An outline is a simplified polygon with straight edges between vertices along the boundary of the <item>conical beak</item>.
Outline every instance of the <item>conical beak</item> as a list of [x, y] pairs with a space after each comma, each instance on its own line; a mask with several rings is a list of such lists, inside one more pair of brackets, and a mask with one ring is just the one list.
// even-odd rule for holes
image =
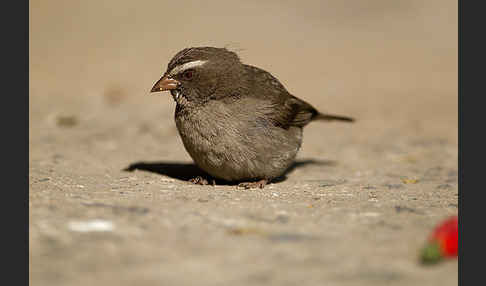
[[153, 87], [152, 86], [151, 92], [155, 92], [171, 90], [176, 89], [180, 84], [178, 81], [171, 78], [166, 77], [168, 76], [164, 76], [159, 80], [157, 81]]

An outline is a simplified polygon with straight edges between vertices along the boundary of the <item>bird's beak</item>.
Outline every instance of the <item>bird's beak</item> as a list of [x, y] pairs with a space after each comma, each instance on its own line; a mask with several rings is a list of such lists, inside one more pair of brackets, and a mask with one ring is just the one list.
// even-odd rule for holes
[[176, 80], [173, 79], [166, 76], [164, 76], [159, 80], [157, 81], [153, 87], [152, 86], [151, 92], [155, 92], [171, 90], [176, 89], [180, 84], [181, 83]]

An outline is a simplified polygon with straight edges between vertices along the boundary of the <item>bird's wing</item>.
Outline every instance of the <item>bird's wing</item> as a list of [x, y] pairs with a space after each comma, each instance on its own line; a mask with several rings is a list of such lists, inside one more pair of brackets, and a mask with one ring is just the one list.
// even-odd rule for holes
[[287, 129], [291, 126], [297, 126], [302, 127], [308, 124], [313, 118], [319, 114], [317, 110], [309, 104], [302, 100], [290, 94], [278, 80], [269, 73], [259, 68], [247, 65], [246, 65], [248, 73], [250, 74], [250, 85], [253, 87], [251, 96], [255, 97], [261, 101], [262, 111], [267, 119], [269, 119], [274, 122], [274, 124], [283, 128]]
[[271, 110], [266, 114], [276, 125], [286, 129], [292, 126], [304, 127], [306, 125], [318, 114], [318, 111], [309, 104], [289, 94], [286, 98], [274, 100], [271, 105]]

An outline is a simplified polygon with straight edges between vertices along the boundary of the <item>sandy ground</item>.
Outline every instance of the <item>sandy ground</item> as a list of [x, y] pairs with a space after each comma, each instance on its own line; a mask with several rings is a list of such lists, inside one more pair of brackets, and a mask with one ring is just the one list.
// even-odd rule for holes
[[[299, 4], [288, 1], [209, 1], [143, 1], [30, 1], [29, 219], [30, 285], [396, 285], [457, 285], [457, 261], [449, 261], [428, 268], [417, 263], [418, 252], [433, 226], [447, 216], [457, 214], [458, 191], [457, 84], [457, 1], [417, 1], [308, 1]], [[149, 95], [148, 91], [164, 70], [169, 59], [183, 47], [203, 45], [226, 46], [239, 52], [243, 61], [269, 70], [293, 93], [322, 110], [357, 117], [356, 124], [312, 123], [305, 128], [303, 145], [296, 164], [283, 181], [269, 185], [263, 190], [244, 190], [231, 186], [195, 186], [184, 181], [200, 173], [184, 150], [173, 121], [174, 101], [167, 95]]]

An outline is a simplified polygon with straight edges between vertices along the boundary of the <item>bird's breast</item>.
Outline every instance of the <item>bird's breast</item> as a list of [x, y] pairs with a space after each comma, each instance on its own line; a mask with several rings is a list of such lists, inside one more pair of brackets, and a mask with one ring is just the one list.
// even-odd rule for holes
[[222, 165], [228, 158], [230, 154], [240, 147], [237, 141], [238, 133], [237, 121], [229, 115], [227, 111], [221, 108], [200, 108], [186, 112], [182, 115], [176, 117], [176, 125], [186, 150], [200, 167], [204, 169], [210, 168], [215, 168]]

